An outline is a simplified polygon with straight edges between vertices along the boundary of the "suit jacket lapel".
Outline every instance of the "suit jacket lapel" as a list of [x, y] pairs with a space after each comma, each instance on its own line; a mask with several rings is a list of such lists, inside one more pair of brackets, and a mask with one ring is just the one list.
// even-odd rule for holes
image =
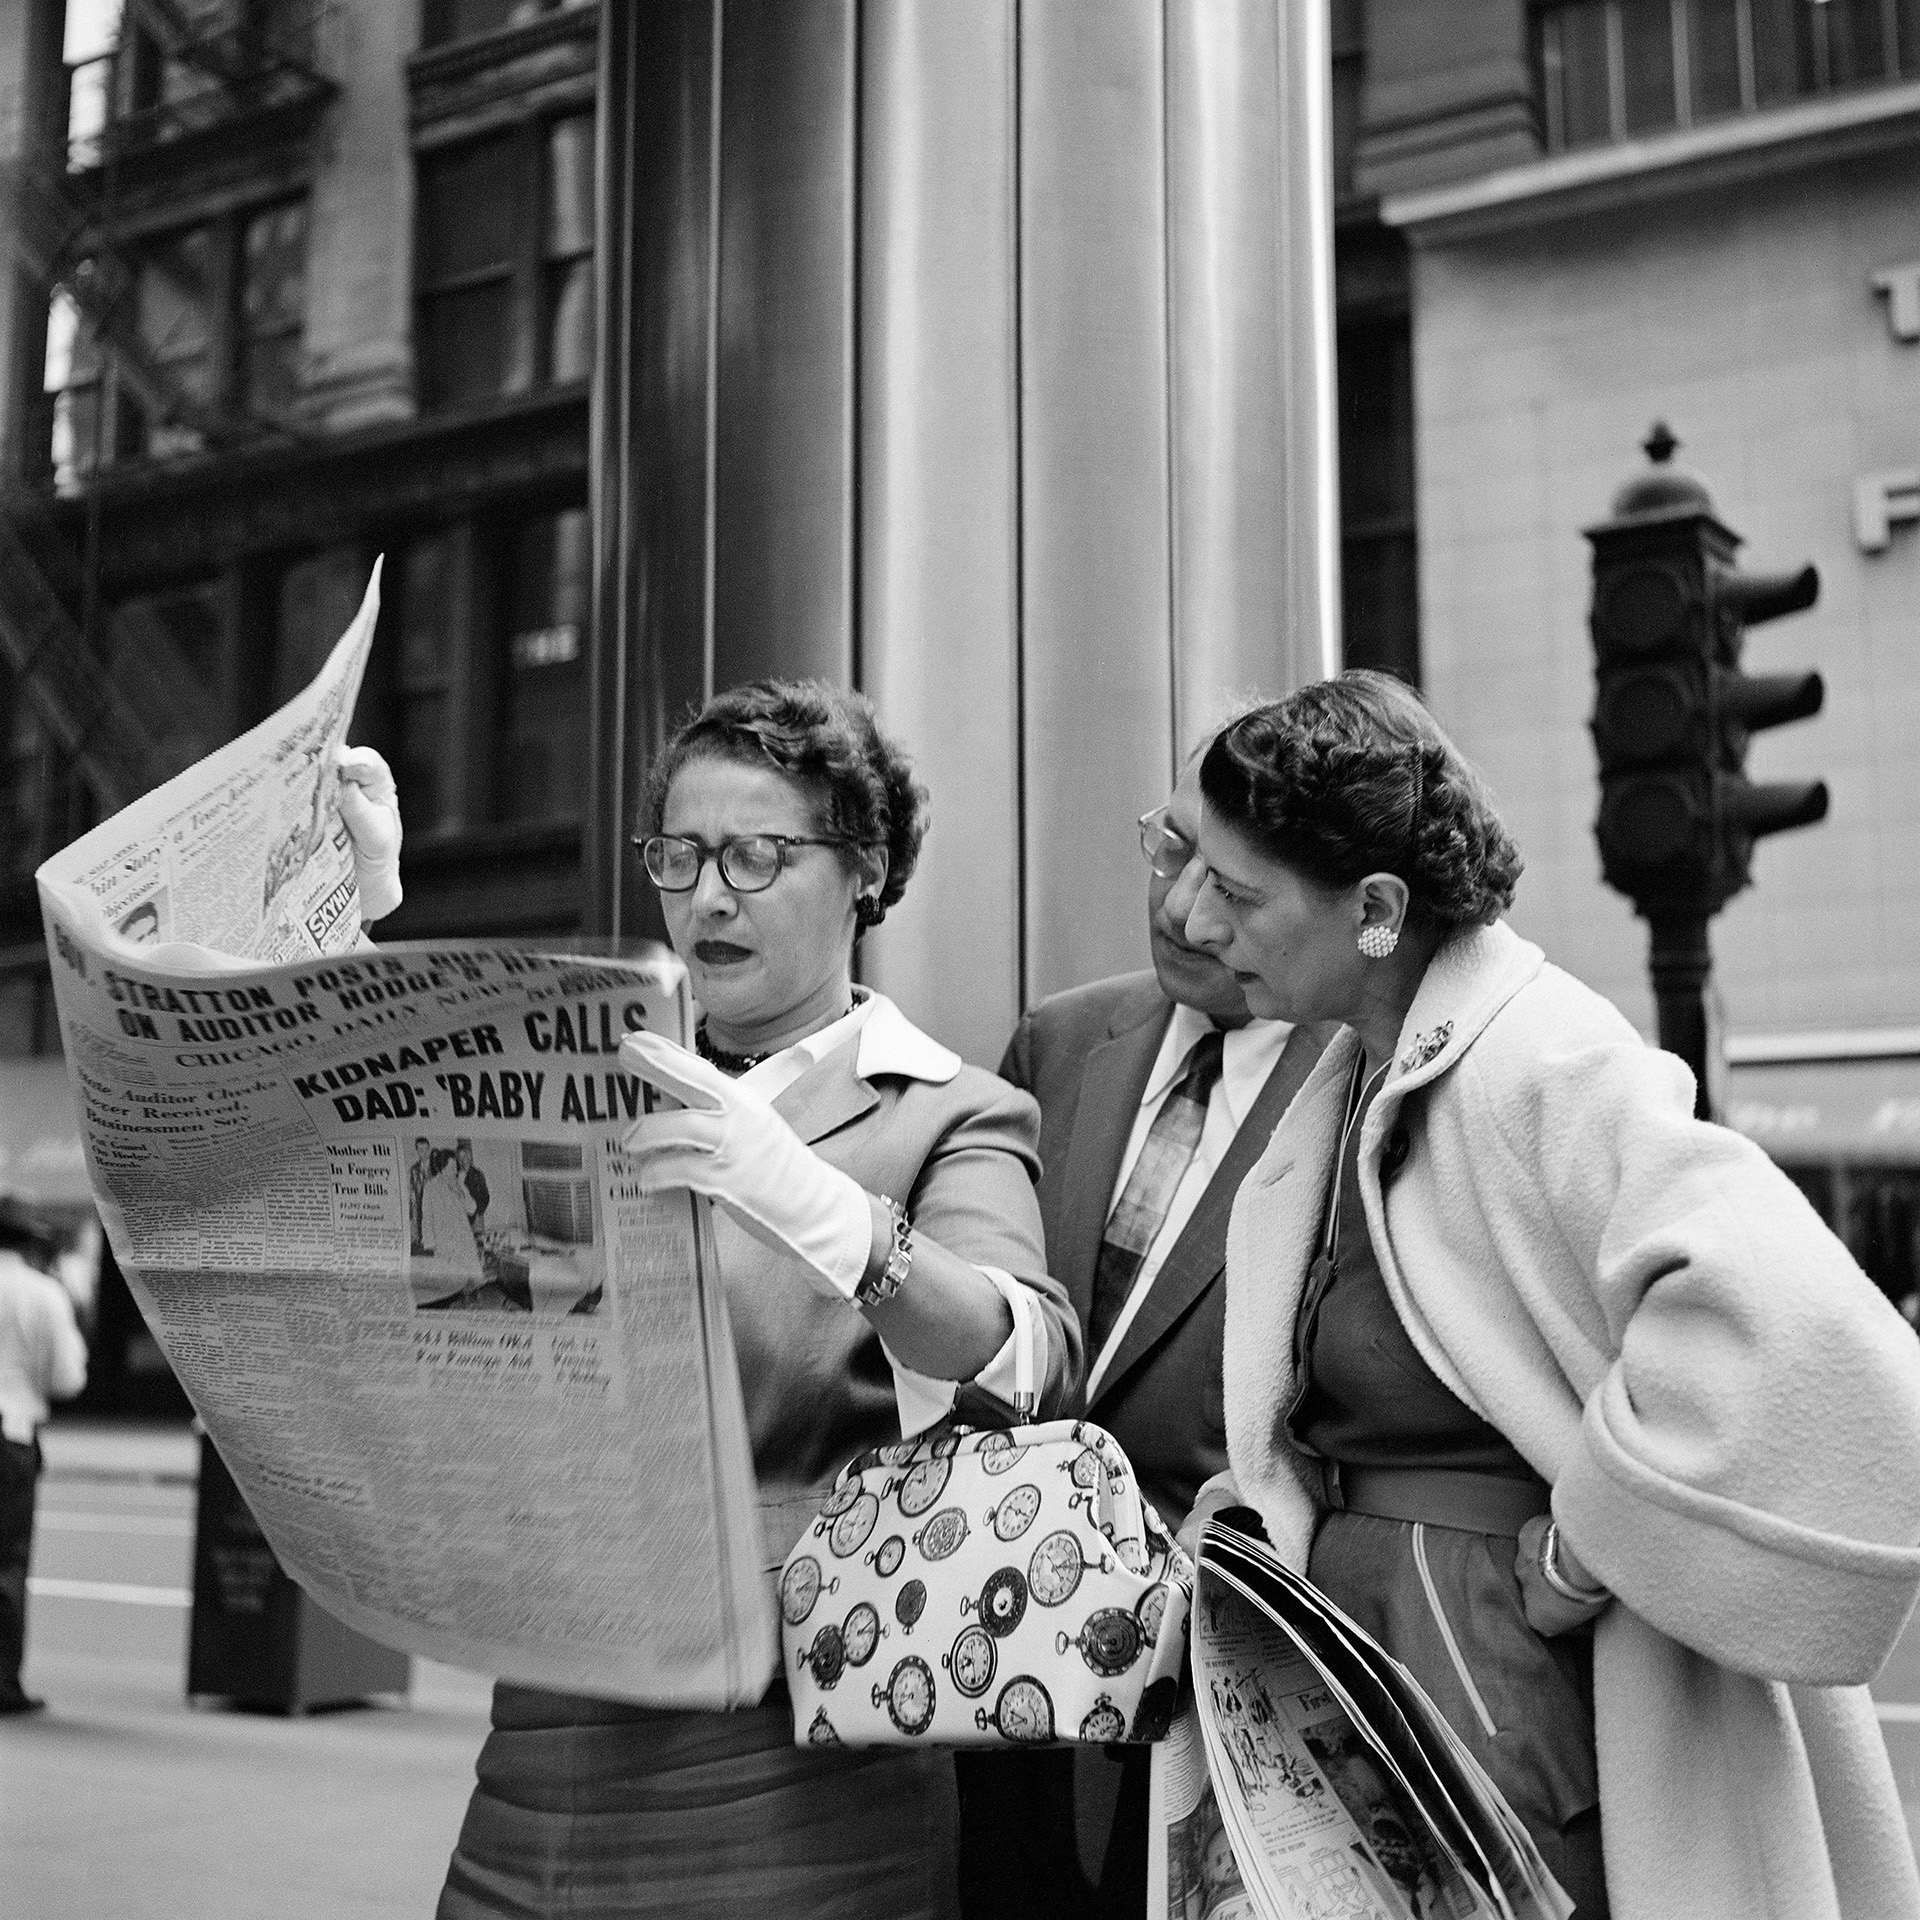
[[1226, 1227], [1240, 1184], [1267, 1145], [1276, 1126], [1339, 1026], [1298, 1026], [1289, 1037], [1266, 1082], [1126, 1332], [1088, 1410], [1092, 1411], [1222, 1272], [1225, 1261]]
[[1067, 1287], [1075, 1309], [1084, 1324], [1091, 1309], [1095, 1274], [1115, 1177], [1171, 1012], [1170, 1003], [1156, 997], [1130, 1025], [1122, 1012], [1110, 1025], [1110, 1037], [1088, 1053], [1082, 1076], [1073, 1134], [1063, 1178], [1059, 1246], [1048, 1246], [1051, 1275]]

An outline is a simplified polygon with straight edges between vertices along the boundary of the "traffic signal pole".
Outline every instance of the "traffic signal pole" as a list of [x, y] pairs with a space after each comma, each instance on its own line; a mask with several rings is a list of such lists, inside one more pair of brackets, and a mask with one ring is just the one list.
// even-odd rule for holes
[[1684, 1060], [1696, 1079], [1695, 1115], [1711, 1119], [1710, 1038], [1706, 994], [1712, 964], [1707, 915], [1663, 912], [1650, 915], [1650, 971], [1656, 1005], [1658, 1046]]
[[1825, 692], [1817, 671], [1748, 676], [1740, 668], [1746, 628], [1813, 606], [1819, 575], [1811, 566], [1783, 575], [1743, 574], [1732, 562], [1741, 538], [1719, 520], [1704, 486], [1669, 465], [1678, 442], [1659, 424], [1644, 443], [1651, 465], [1616, 494], [1610, 520], [1586, 531], [1594, 551], [1590, 626], [1595, 656], [1596, 697], [1592, 728], [1599, 760], [1601, 800], [1596, 829], [1605, 880], [1630, 898], [1650, 928], [1650, 964], [1661, 1046], [1684, 1060], [1696, 1078], [1696, 1113], [1710, 1119], [1715, 1073], [1706, 994], [1711, 972], [1709, 924], [1727, 900], [1750, 884], [1753, 846], [1762, 836], [1820, 821], [1829, 805], [1825, 783], [1754, 783], [1744, 776], [1751, 735], [1819, 712]]

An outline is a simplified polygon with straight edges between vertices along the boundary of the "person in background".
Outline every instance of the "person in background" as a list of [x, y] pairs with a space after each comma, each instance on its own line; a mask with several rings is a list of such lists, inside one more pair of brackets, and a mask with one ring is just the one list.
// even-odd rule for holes
[[476, 1237], [484, 1230], [486, 1213], [490, 1202], [490, 1190], [484, 1175], [474, 1164], [471, 1139], [456, 1139], [456, 1159], [460, 1177], [468, 1199], [468, 1208], [472, 1229]]
[[26, 1630], [27, 1586], [41, 1455], [38, 1433], [50, 1413], [50, 1401], [76, 1396], [86, 1384], [87, 1354], [66, 1289], [50, 1274], [59, 1246], [51, 1232], [12, 1201], [0, 1200], [0, 1716], [41, 1711], [45, 1702], [27, 1693], [22, 1682]]
[[[1152, 1506], [1177, 1531], [1201, 1485], [1227, 1466], [1221, 1383], [1226, 1225], [1237, 1187], [1335, 1030], [1251, 1017], [1240, 984], [1214, 956], [1187, 943], [1182, 927], [1199, 883], [1200, 757], [1206, 742], [1190, 756], [1166, 802], [1140, 819], [1152, 971], [1100, 980], [1048, 998], [1023, 1017], [1000, 1063], [1002, 1077], [1035, 1095], [1041, 1107], [1041, 1202], [1050, 1271], [1067, 1289], [1086, 1332], [1089, 1375], [1082, 1410], [1119, 1439]], [[1149, 1750], [1069, 1749], [960, 1755], [963, 1909], [978, 1920], [1056, 1919], [1084, 1911], [1138, 1916], [1145, 1900]], [[1091, 1853], [1093, 1883], [1080, 1864]]]
[[1867, 1682], [1895, 1644], [1920, 1592], [1920, 1342], [1760, 1147], [1695, 1115], [1691, 1074], [1504, 923], [1522, 862], [1484, 787], [1408, 687], [1356, 670], [1236, 719], [1202, 759], [1201, 883], [1184, 932], [1235, 973], [1256, 1016], [1344, 1023], [1238, 1193], [1228, 1237], [1224, 1377], [1230, 1478], [1200, 1496], [1248, 1505], [1274, 1546], [1413, 1672], [1520, 1816], [1584, 1920], [1877, 1920], [1920, 1913], [1920, 1881]]
[[431, 1249], [425, 1231], [425, 1190], [431, 1175], [432, 1146], [428, 1137], [420, 1136], [414, 1140], [414, 1156], [408, 1168], [411, 1251], [417, 1255], [427, 1254]]

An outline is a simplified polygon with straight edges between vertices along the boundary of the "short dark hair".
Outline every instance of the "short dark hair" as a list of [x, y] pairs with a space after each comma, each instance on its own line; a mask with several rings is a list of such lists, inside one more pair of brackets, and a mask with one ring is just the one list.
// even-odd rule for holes
[[430, 1154], [428, 1163], [429, 1177], [435, 1177], [456, 1161], [455, 1150], [448, 1148], [436, 1148]]
[[1245, 713], [1222, 730], [1201, 764], [1201, 788], [1208, 805], [1257, 849], [1325, 886], [1342, 889], [1375, 872], [1394, 872], [1410, 888], [1410, 915], [1420, 924], [1451, 927], [1491, 923], [1510, 906], [1524, 862], [1477, 770], [1460, 754], [1410, 687], [1386, 674], [1357, 668]]
[[718, 694], [679, 727], [650, 767], [644, 805], [645, 832], [660, 832], [668, 791], [676, 774], [692, 759], [711, 756], [774, 769], [795, 783], [808, 797], [817, 832], [854, 844], [842, 855], [851, 871], [857, 866], [857, 847], [886, 847], [889, 871], [876, 901], [857, 907], [861, 928], [877, 925], [903, 895], [927, 831], [927, 790], [912, 779], [910, 761], [902, 749], [880, 731], [871, 701], [862, 694], [817, 680], [763, 679]]
[[61, 1250], [61, 1236], [53, 1226], [31, 1209], [9, 1197], [0, 1197], [0, 1250], [17, 1253], [31, 1265], [44, 1268], [52, 1263]]

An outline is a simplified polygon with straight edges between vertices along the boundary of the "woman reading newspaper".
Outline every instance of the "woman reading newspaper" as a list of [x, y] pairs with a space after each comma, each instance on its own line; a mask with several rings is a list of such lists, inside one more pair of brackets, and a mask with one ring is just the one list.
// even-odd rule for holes
[[1234, 1485], [1210, 1494], [1254, 1506], [1276, 1548], [1413, 1671], [1519, 1813], [1582, 1916], [1635, 1920], [1871, 1920], [1920, 1913], [1920, 1884], [1866, 1683], [1894, 1645], [1920, 1582], [1920, 1342], [1759, 1148], [1695, 1117], [1691, 1076], [1503, 922], [1522, 864], [1481, 783], [1409, 691], [1383, 676], [1353, 672], [1242, 716], [1207, 751], [1199, 861], [1189, 868], [1186, 935], [1234, 969], [1257, 1016], [1345, 1023], [1239, 1193], [1229, 1243], [1224, 1402]]
[[[1062, 1289], [1046, 1276], [1036, 1195], [1038, 1112], [1031, 1099], [937, 1045], [881, 995], [851, 985], [853, 945], [903, 894], [924, 835], [924, 795], [862, 697], [812, 683], [763, 682], [720, 695], [674, 736], [654, 765], [639, 850], [704, 1013], [698, 1058], [653, 1035], [629, 1039], [622, 1060], [686, 1104], [640, 1121], [627, 1143], [645, 1180], [710, 1194], [760, 1488], [767, 1567], [777, 1570], [848, 1458], [961, 1411], [975, 1422], [1008, 1418], [1014, 1370], [1010, 1289], [1029, 1289], [1039, 1309], [1043, 1417], [1078, 1385], [1080, 1335]], [[502, 1684], [439, 1911], [444, 1920], [553, 1913], [927, 1917], [955, 1912], [955, 1800], [947, 1753], [796, 1747], [786, 1688], [779, 1680], [758, 1708], [731, 1714], [665, 1711]], [[346, 817], [357, 835], [386, 825], [384, 811], [355, 801]]]

